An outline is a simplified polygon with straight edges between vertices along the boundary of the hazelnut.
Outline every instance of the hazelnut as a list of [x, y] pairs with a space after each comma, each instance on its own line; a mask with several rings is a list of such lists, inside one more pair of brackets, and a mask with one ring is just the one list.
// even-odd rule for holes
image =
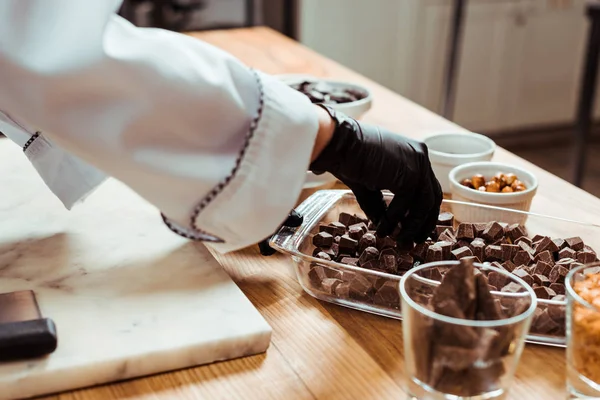
[[485, 184], [486, 190], [488, 192], [500, 192], [500, 185], [498, 184], [499, 183], [494, 181], [490, 181]]
[[527, 189], [525, 185], [524, 184], [520, 184], [515, 187], [514, 191], [518, 192], [523, 191]]
[[501, 189], [502, 188], [505, 186], [506, 186], [506, 179], [504, 174], [499, 172], [492, 178], [492, 180], [498, 183]]
[[509, 174], [505, 174], [505, 178], [507, 186], [508, 185], [512, 185], [517, 179], [516, 175], [512, 173], [507, 173]]
[[501, 192], [506, 193], [508, 193], [513, 192], [513, 188], [510, 186], [504, 186], [506, 187], [502, 188]]
[[485, 186], [481, 186], [476, 190], [480, 191], [485, 192], [487, 191]]
[[513, 189], [514, 190], [519, 185], [523, 185], [524, 187], [524, 185], [520, 180], [516, 179], [515, 179], [513, 183], [512, 182], [511, 186]]
[[471, 180], [467, 178], [462, 181], [461, 180], [461, 185], [471, 188], [474, 188], [473, 184]]
[[475, 174], [471, 179], [472, 184], [475, 189], [479, 189], [479, 187], [481, 187], [485, 185], [485, 178], [480, 174]]

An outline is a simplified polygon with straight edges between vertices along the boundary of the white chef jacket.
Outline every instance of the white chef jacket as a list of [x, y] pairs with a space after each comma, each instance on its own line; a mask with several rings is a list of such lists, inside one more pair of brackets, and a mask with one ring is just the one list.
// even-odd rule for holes
[[[41, 151], [49, 151], [52, 168], [36, 165], [35, 156], [29, 156], [37, 170], [52, 169], [58, 173], [42, 177], [55, 193], [60, 192], [63, 171], [82, 170], [72, 179], [89, 180], [75, 197], [83, 196], [107, 175], [119, 179], [157, 207], [169, 227], [181, 235], [194, 239], [223, 241], [215, 248], [224, 252], [239, 249], [268, 237], [282, 222], [293, 207], [304, 181], [318, 127], [317, 116], [309, 100], [275, 78], [249, 68], [230, 55], [202, 41], [169, 31], [136, 27], [116, 14], [121, 0], [0, 0], [0, 112], [0, 129], [24, 128], [8, 137], [18, 142], [27, 137], [30, 147], [42, 137]], [[69, 208], [76, 199], [62, 200]]]

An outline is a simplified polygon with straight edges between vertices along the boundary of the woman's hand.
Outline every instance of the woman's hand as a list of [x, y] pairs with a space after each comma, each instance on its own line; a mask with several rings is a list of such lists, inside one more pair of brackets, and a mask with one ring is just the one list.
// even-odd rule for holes
[[[393, 133], [379, 127], [359, 122], [326, 106], [321, 106], [330, 116], [334, 124], [333, 133], [324, 147], [314, 159], [310, 166], [311, 171], [318, 173], [330, 172], [351, 189], [355, 195], [359, 204], [371, 221], [376, 224], [378, 236], [390, 235], [399, 224], [400, 232], [397, 237], [398, 241], [424, 242], [435, 227], [443, 197], [441, 187], [432, 170], [428, 155], [428, 150], [425, 144]], [[388, 207], [383, 199], [382, 190], [389, 190], [395, 195]], [[317, 142], [315, 148], [319, 147]]]

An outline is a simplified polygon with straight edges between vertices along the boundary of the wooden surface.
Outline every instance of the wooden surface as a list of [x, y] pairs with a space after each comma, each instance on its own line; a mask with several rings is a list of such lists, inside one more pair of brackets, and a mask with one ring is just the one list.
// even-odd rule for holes
[[[165, 399], [169, 398], [192, 399], [402, 399], [404, 372], [401, 326], [400, 322], [322, 303], [304, 293], [291, 272], [291, 261], [282, 254], [265, 259], [252, 249], [217, 258], [273, 328], [272, 344], [266, 354], [140, 379], [62, 394], [57, 399]], [[350, 80], [368, 86], [374, 93], [374, 106], [364, 119], [409, 136], [421, 138], [427, 133], [459, 128], [438, 116], [268, 29], [255, 28], [248, 30], [220, 31], [201, 33], [192, 35], [229, 51], [250, 65], [269, 73], [307, 73]], [[515, 382], [509, 395], [510, 399], [565, 399], [565, 354], [564, 349], [527, 345], [521, 360]], [[600, 200], [517, 157], [499, 148], [495, 160], [524, 166], [537, 175], [541, 183], [531, 211], [555, 215], [568, 215], [575, 219], [600, 222]]]

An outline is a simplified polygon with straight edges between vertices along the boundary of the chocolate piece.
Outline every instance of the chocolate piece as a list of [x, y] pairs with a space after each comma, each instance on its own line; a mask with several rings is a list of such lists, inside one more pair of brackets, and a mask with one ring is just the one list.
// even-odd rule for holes
[[350, 297], [360, 300], [365, 300], [370, 296], [370, 292], [373, 288], [373, 286], [369, 280], [361, 274], [356, 274], [354, 278], [351, 282], [350, 289]]
[[567, 248], [564, 248], [558, 252], [559, 259], [569, 258], [574, 259], [577, 257], [577, 252], [574, 250], [570, 248], [566, 247]]
[[533, 243], [531, 239], [525, 236], [523, 236], [515, 240], [514, 244], [515, 244], [519, 245], [522, 241], [523, 242], [529, 246], [530, 247], [531, 247]]
[[430, 270], [430, 274], [429, 279], [436, 281], [441, 281], [443, 278], [443, 276], [439, 268], [431, 268]]
[[504, 228], [498, 222], [492, 221], [486, 225], [486, 227], [482, 234], [482, 236], [486, 241], [493, 242], [497, 240], [501, 239], [504, 233]]
[[534, 282], [540, 286], [549, 286], [551, 282], [550, 281], [546, 275], [538, 274], [534, 274], [533, 276]]
[[485, 248], [485, 257], [484, 257], [486, 261], [500, 261], [502, 260], [502, 256], [503, 254], [501, 246], [489, 245]]
[[596, 255], [597, 253], [589, 246], [588, 245], [584, 245], [584, 249], [582, 250], [587, 251]]
[[391, 255], [387, 254], [389, 255], [384, 255], [380, 257], [380, 262], [381, 266], [387, 273], [396, 274], [398, 270], [398, 267], [396, 257], [393, 255]]
[[502, 312], [500, 308], [500, 304], [496, 302], [494, 298], [491, 294], [488, 285], [488, 281], [482, 273], [475, 276], [475, 280], [477, 295], [477, 303], [475, 317], [476, 320], [497, 320], [502, 318]]
[[541, 240], [545, 237], [544, 236], [537, 234], [532, 238], [532, 242], [536, 242]]
[[326, 232], [321, 232], [313, 236], [312, 243], [317, 247], [330, 247], [333, 243], [333, 236], [330, 234]]
[[443, 241], [439, 241], [434, 244], [442, 249], [442, 260], [446, 260], [450, 259], [453, 243], [451, 242]]
[[559, 325], [549, 316], [547, 310], [545, 310], [537, 317], [532, 326], [532, 331], [536, 333], [549, 334], [558, 329]]
[[537, 263], [541, 261], [550, 264], [552, 267], [554, 264], [554, 258], [552, 254], [549, 250], [547, 250], [536, 254], [533, 261]]
[[351, 238], [347, 235], [344, 235], [340, 237], [339, 250], [340, 254], [343, 254], [354, 255], [355, 252], [357, 247], [357, 240]]
[[556, 262], [556, 265], [560, 265], [568, 269], [571, 269], [571, 265], [576, 262], [574, 259], [570, 258], [564, 258], [562, 259], [561, 259]]
[[366, 262], [373, 260], [377, 260], [379, 256], [379, 251], [374, 247], [367, 247], [361, 254], [358, 261], [359, 266], [363, 266]]
[[350, 292], [351, 282], [344, 282], [339, 284], [338, 284], [334, 290], [336, 296], [340, 298], [346, 299], [350, 297]]
[[553, 290], [558, 295], [565, 295], [566, 293], [564, 284], [558, 283], [551, 283], [549, 286], [549, 288]]
[[557, 252], [558, 248], [551, 238], [546, 236], [535, 246], [535, 255], [537, 255], [545, 251], [549, 251], [550, 253]]
[[487, 226], [487, 223], [475, 223], [471, 225], [473, 225], [474, 229], [475, 236], [478, 238], [482, 238], [483, 233]]
[[556, 301], [566, 301], [566, 295], [564, 294], [558, 294], [551, 299], [551, 300]]
[[534, 248], [530, 246], [525, 242], [524, 241], [520, 241], [518, 245], [521, 249], [527, 252], [533, 257], [536, 253]]
[[554, 238], [556, 239], [552, 239], [554, 243], [557, 247], [559, 250], [559, 251], [568, 247], [568, 245], [566, 241], [564, 239], [560, 238]]
[[456, 233], [456, 238], [458, 239], [473, 240], [475, 237], [475, 231], [473, 225], [468, 223], [460, 223], [458, 226]]
[[515, 243], [518, 238], [526, 236], [526, 232], [525, 228], [517, 223], [515, 224], [509, 225], [506, 229], [506, 235], [511, 239], [512, 243]]
[[453, 267], [446, 272], [441, 284], [435, 290], [432, 302], [435, 311], [448, 316], [455, 316], [443, 312], [450, 302], [454, 302], [463, 315], [463, 318], [472, 319], [475, 317], [476, 307], [476, 291], [474, 275], [474, 268], [471, 262], [461, 261], [459, 264]]
[[376, 270], [381, 269], [382, 271], [385, 272], [381, 268], [381, 264], [379, 260], [377, 259], [371, 259], [373, 260], [369, 260], [361, 264], [359, 260], [359, 266], [361, 266], [363, 268], [371, 270]]
[[373, 298], [374, 303], [379, 305], [397, 308], [399, 308], [400, 304], [399, 287], [398, 282], [388, 280], [380, 287], [378, 289]]
[[548, 263], [541, 261], [539, 261], [534, 269], [534, 274], [536, 274], [543, 275], [547, 277], [550, 273], [552, 269], [552, 265]]
[[418, 243], [420, 244], [416, 244], [414, 248], [410, 251], [410, 255], [413, 256], [416, 260], [421, 261], [425, 261], [425, 259], [427, 252], [429, 246], [425, 243]]
[[474, 256], [478, 257], [478, 259], [482, 261], [485, 260], [485, 245], [486, 247], [484, 240], [480, 238], [477, 238], [472, 241], [469, 245], [471, 249]]
[[534, 291], [536, 295], [539, 299], [549, 299], [555, 296], [556, 294], [553, 290], [547, 287], [543, 286], [539, 286], [534, 289]]
[[508, 278], [505, 276], [495, 271], [490, 271], [488, 275], [488, 282], [489, 284], [494, 286], [497, 288], [501, 288], [505, 286], [507, 282]]
[[501, 264], [503, 268], [509, 272], [512, 272], [517, 266], [512, 261], [508, 260]]
[[583, 250], [584, 246], [584, 244], [581, 238], [579, 237], [569, 237], [571, 238], [566, 238], [565, 241], [570, 248], [576, 251], [578, 251]]
[[523, 289], [523, 287], [519, 284], [515, 282], [511, 282], [509, 283], [503, 287], [502, 286], [501, 292], [514, 293], [518, 293], [522, 291]]
[[345, 212], [341, 212], [339, 215], [339, 222], [345, 226], [346, 227], [348, 227], [356, 222], [353, 221], [355, 221], [354, 216], [350, 214]]
[[334, 231], [334, 233], [332, 233], [332, 235], [337, 236], [341, 236], [345, 234], [346, 232], [346, 226], [343, 224], [339, 222], [332, 222], [328, 225], [331, 227], [333, 227]]
[[[559, 332], [563, 333], [561, 327], [565, 327], [566, 317], [566, 307], [563, 305], [548, 305], [547, 312], [551, 319], [558, 323], [560, 327]], [[556, 295], [550, 298], [553, 300], [558, 296]], [[558, 301], [564, 301], [563, 299]]]
[[529, 285], [532, 285], [534, 282], [533, 278], [529, 273], [528, 271], [523, 268], [519, 267], [512, 271], [512, 272], [515, 276], [519, 277]]
[[426, 256], [426, 262], [430, 262], [441, 261], [443, 260], [443, 249], [439, 246], [435, 244], [430, 246], [429, 245]]
[[394, 248], [396, 245], [396, 241], [392, 238], [388, 236], [386, 236], [382, 238], [378, 236], [376, 236], [376, 247], [380, 250], [382, 250], [388, 248]]
[[324, 260], [331, 261], [332, 259], [329, 254], [326, 253], [322, 251], [316, 255], [316, 257]]
[[396, 259], [398, 270], [402, 271], [406, 271], [410, 269], [414, 266], [414, 260], [412, 256], [408, 254], [400, 254]]
[[470, 248], [466, 246], [459, 248], [451, 251], [452, 257], [457, 260], [459, 260], [464, 257], [468, 257], [473, 256], [473, 254]]
[[548, 277], [551, 282], [554, 283], [559, 283], [564, 284], [564, 280], [569, 270], [566, 268], [560, 265], [555, 265], [552, 269]]
[[364, 233], [362, 229], [358, 226], [356, 225], [352, 225], [354, 226], [349, 227], [348, 234], [352, 239], [359, 240], [361, 239]]
[[365, 233], [360, 239], [358, 245], [358, 252], [361, 253], [368, 247], [376, 247], [377, 241], [376, 236], [371, 233]]
[[317, 265], [313, 266], [312, 266], [308, 274], [309, 279], [313, 286], [318, 287], [320, 286], [322, 281], [327, 278], [327, 276], [325, 272], [324, 267]]
[[502, 251], [502, 260], [507, 261], [511, 261], [516, 254], [519, 250], [520, 249], [518, 245], [508, 244], [503, 244], [501, 245]]
[[438, 221], [437, 225], [449, 226], [453, 226], [454, 220], [454, 215], [448, 212], [441, 212], [438, 217]]
[[437, 240], [442, 233], [446, 230], [449, 229], [448, 226], [436, 225], [433, 232], [432, 233], [434, 238]]
[[457, 240], [453, 233], [450, 229], [447, 229], [441, 233], [438, 238], [438, 241], [442, 241], [451, 243], [455, 243], [458, 241]]
[[346, 264], [356, 266], [358, 266], [358, 258], [350, 257], [344, 257], [339, 261], [343, 264]]
[[577, 252], [577, 260], [579, 263], [586, 264], [594, 262], [596, 259], [596, 254], [590, 252], [586, 250], [582, 250]]
[[335, 290], [340, 283], [342, 283], [342, 281], [338, 279], [330, 278], [326, 278], [321, 282], [322, 290], [331, 295], [335, 294]]
[[339, 270], [332, 268], [328, 267], [324, 267], [325, 274], [327, 277], [328, 278], [332, 278], [341, 280], [343, 276], [343, 272]]
[[398, 256], [399, 253], [394, 249], [392, 248], [386, 248], [382, 250], [380, 250], [379, 255], [379, 259], [381, 260], [384, 255], [393, 255], [394, 257]]
[[524, 250], [520, 250], [522, 251], [517, 252], [512, 261], [517, 265], [529, 265], [533, 260], [533, 259], [530, 253]]
[[325, 225], [321, 224], [320, 226], [319, 224], [319, 232], [326, 232], [333, 236], [336, 236], [336, 231], [335, 227], [329, 225]]
[[334, 239], [334, 243], [339, 244], [339, 243], [341, 236], [335, 236]]

